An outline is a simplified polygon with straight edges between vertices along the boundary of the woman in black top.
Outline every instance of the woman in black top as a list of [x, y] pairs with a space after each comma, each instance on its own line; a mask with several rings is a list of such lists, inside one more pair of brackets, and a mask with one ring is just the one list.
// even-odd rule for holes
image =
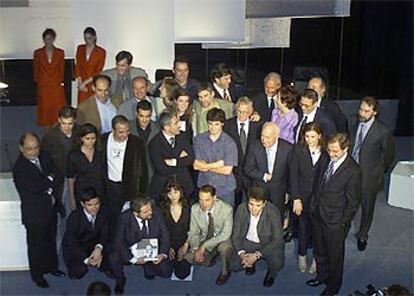
[[[306, 254], [308, 246], [311, 244], [311, 200], [314, 193], [314, 178], [319, 168], [324, 162], [329, 161], [329, 157], [324, 148], [324, 138], [322, 132], [322, 128], [320, 124], [316, 122], [312, 122], [305, 125], [298, 144], [295, 146], [293, 156], [293, 167], [297, 172], [298, 177], [292, 187], [293, 205], [293, 211], [298, 217], [298, 240], [299, 244], [298, 251], [298, 264], [300, 272], [306, 272], [307, 268]], [[314, 258], [308, 272], [312, 273], [316, 273], [316, 263]]]
[[89, 123], [85, 123], [80, 128], [74, 143], [74, 147], [70, 152], [68, 156], [68, 162], [66, 176], [68, 179], [68, 186], [70, 197], [70, 207], [73, 211], [79, 203], [78, 197], [85, 187], [93, 187], [102, 201], [104, 197], [103, 160], [103, 153], [99, 146], [98, 138], [99, 134], [95, 126]]
[[191, 265], [184, 259], [184, 255], [187, 253], [189, 246], [187, 239], [187, 233], [189, 229], [190, 217], [190, 206], [184, 194], [184, 192], [181, 186], [174, 177], [168, 181], [164, 190], [160, 197], [159, 204], [164, 214], [166, 223], [170, 236], [170, 244], [169, 257], [173, 264], [173, 270], [176, 276], [181, 279], [185, 279], [190, 273]]
[[193, 131], [192, 127], [193, 115], [193, 110], [190, 95], [187, 90], [181, 88], [177, 88], [172, 94], [172, 98], [173, 104], [172, 109], [173, 107], [178, 116], [180, 121], [180, 133], [186, 135], [191, 143], [193, 143]]

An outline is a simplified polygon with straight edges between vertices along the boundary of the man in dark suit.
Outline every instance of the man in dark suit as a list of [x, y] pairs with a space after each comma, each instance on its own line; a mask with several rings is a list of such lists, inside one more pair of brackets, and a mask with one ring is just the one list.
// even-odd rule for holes
[[350, 125], [350, 132], [352, 157], [360, 166], [362, 173], [362, 194], [361, 207], [362, 211], [360, 227], [359, 231], [356, 235], [358, 240], [358, 249], [363, 252], [367, 246], [368, 232], [372, 222], [377, 194], [383, 189], [383, 178], [386, 171], [390, 166], [394, 158], [395, 148], [394, 139], [391, 131], [377, 116], [379, 109], [379, 102], [373, 97], [368, 97], [362, 98], [359, 109], [359, 115], [351, 118]]
[[305, 89], [301, 96], [299, 104], [301, 108], [300, 108], [298, 124], [295, 128], [295, 139], [297, 143], [301, 133], [306, 123], [313, 122], [317, 122], [321, 124], [322, 128], [323, 134], [327, 139], [336, 132], [336, 128], [334, 123], [328, 114], [322, 109], [318, 108], [318, 96], [317, 92], [311, 89]]
[[243, 96], [243, 93], [232, 84], [232, 75], [231, 70], [226, 64], [222, 63], [217, 63], [219, 64], [214, 65], [210, 73], [210, 78], [214, 88], [215, 98], [219, 98], [233, 103], [237, 102], [239, 97]]
[[190, 69], [189, 64], [189, 60], [184, 56], [179, 56], [174, 59], [173, 69], [174, 77], [177, 82], [180, 86], [182, 88], [188, 91], [189, 94], [192, 101], [196, 101], [198, 98], [198, 93], [199, 81], [195, 79], [189, 77]]
[[259, 113], [263, 121], [271, 121], [271, 115], [272, 111], [276, 108], [276, 95], [281, 87], [282, 85], [281, 77], [278, 73], [274, 72], [268, 73], [264, 79], [264, 91], [258, 94], [253, 97], [253, 104], [254, 110]]
[[[120, 213], [125, 201], [129, 201], [135, 198], [139, 195], [146, 196], [147, 192], [148, 177], [145, 145], [142, 139], [129, 134], [129, 122], [123, 115], [116, 115], [112, 121], [112, 132], [108, 133], [103, 136], [104, 157], [104, 165], [106, 173], [106, 203], [111, 214], [111, 219], [115, 222], [116, 216]], [[115, 223], [113, 223], [111, 230], [115, 230]]]
[[257, 140], [250, 145], [247, 152], [244, 172], [250, 179], [253, 182], [260, 184], [266, 188], [268, 192], [268, 198], [276, 207], [279, 210], [281, 217], [284, 212], [284, 206], [286, 195], [294, 177], [291, 167], [291, 161], [293, 146], [289, 143], [279, 138], [279, 128], [276, 123], [268, 122], [263, 125], [261, 133], [261, 141]]
[[312, 234], [314, 251], [314, 255], [317, 265], [317, 277], [306, 282], [307, 285], [315, 287], [323, 283], [327, 286], [321, 295], [333, 295], [338, 294], [342, 284], [346, 235], [359, 205], [361, 197], [361, 171], [356, 163], [348, 153], [349, 145], [348, 135], [339, 133], [331, 137], [328, 143], [328, 151], [330, 158], [330, 162], [323, 164], [316, 179], [315, 190], [315, 196], [311, 203], [312, 227]]
[[69, 215], [67, 222], [67, 227], [62, 246], [64, 260], [67, 267], [69, 279], [81, 279], [88, 271], [88, 267], [95, 267], [102, 271], [108, 271], [107, 265], [108, 259], [106, 255], [108, 251], [109, 227], [108, 213], [105, 207], [101, 207], [100, 197], [97, 194], [95, 189], [91, 187], [87, 187], [82, 192], [80, 198], [80, 203], [83, 208], [78, 208]]
[[180, 126], [178, 116], [170, 111], [165, 111], [160, 115], [159, 122], [162, 130], [155, 137], [151, 142], [149, 146], [149, 152], [152, 163], [154, 167], [154, 174], [151, 181], [149, 189], [149, 195], [153, 200], [158, 200], [168, 180], [176, 175], [177, 180], [184, 190], [185, 196], [189, 197], [194, 190], [193, 183], [191, 176], [190, 169], [194, 161], [194, 153], [188, 138], [180, 134]]
[[315, 90], [318, 94], [318, 107], [326, 112], [334, 123], [338, 132], [345, 133], [348, 131], [347, 120], [346, 116], [344, 114], [341, 109], [336, 102], [331, 100], [326, 97], [326, 84], [322, 77], [312, 77], [308, 83], [307, 88]]
[[[163, 215], [159, 209], [152, 205], [148, 199], [140, 198], [136, 198], [130, 202], [130, 209], [121, 214], [115, 238], [114, 247], [114, 251], [109, 260], [111, 268], [116, 280], [115, 291], [116, 295], [123, 294], [126, 279], [123, 270], [123, 265], [129, 264], [140, 265], [144, 266], [145, 277], [149, 280], [153, 280], [155, 276], [167, 278], [172, 274], [172, 266], [170, 261], [167, 256], [170, 243], [168, 230], [164, 220]], [[145, 261], [143, 257], [137, 257], [130, 248], [145, 238], [158, 239], [158, 254], [155, 261]]]
[[43, 274], [50, 273], [55, 276], [62, 277], [66, 275], [58, 269], [58, 259], [56, 246], [57, 216], [57, 209], [60, 202], [59, 189], [62, 185], [63, 180], [63, 176], [59, 169], [55, 166], [50, 155], [46, 152], [40, 150], [40, 141], [36, 134], [26, 133], [20, 139], [20, 154], [13, 168], [13, 179], [21, 200], [21, 208], [22, 222], [26, 229], [26, 235], [28, 251], [29, 266], [32, 279], [39, 287], [45, 288], [50, 287]]
[[234, 174], [236, 178], [237, 186], [235, 194], [235, 208], [242, 202], [243, 196], [245, 196], [250, 183], [248, 178], [244, 175], [243, 169], [245, 161], [247, 148], [251, 142], [259, 138], [261, 122], [254, 122], [249, 119], [253, 113], [253, 107], [252, 100], [247, 97], [240, 97], [236, 104], [236, 116], [225, 121], [224, 130], [236, 143], [238, 152], [238, 166], [234, 168]]
[[255, 271], [255, 263], [263, 257], [266, 261], [268, 270], [263, 283], [264, 287], [269, 287], [273, 285], [274, 279], [277, 275], [278, 271], [283, 267], [285, 259], [284, 250], [284, 242], [282, 234], [281, 218], [279, 212], [273, 204], [266, 201], [266, 188], [256, 185], [248, 189], [248, 198], [247, 203], [242, 203], [238, 208], [234, 218], [232, 240], [235, 251], [232, 255], [231, 260], [232, 270], [237, 271], [244, 269], [247, 275], [252, 275]]

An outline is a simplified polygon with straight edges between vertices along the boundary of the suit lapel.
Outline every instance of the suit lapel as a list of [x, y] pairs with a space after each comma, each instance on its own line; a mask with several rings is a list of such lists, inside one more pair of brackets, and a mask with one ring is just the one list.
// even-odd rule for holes
[[348, 154], [346, 158], [342, 164], [340, 165], [329, 179], [327, 183], [326, 182], [325, 187], [329, 186], [329, 185], [332, 181], [336, 179], [341, 175], [342, 171], [344, 171], [349, 165], [349, 159], [350, 155]]

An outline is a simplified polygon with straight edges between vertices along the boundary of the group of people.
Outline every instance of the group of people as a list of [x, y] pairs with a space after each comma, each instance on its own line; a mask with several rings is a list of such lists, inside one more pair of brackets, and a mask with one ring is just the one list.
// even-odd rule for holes
[[[56, 112], [57, 122], [41, 140], [33, 133], [25, 133], [20, 140], [21, 153], [13, 169], [14, 181], [21, 198], [23, 223], [26, 227], [30, 270], [34, 282], [41, 287], [49, 286], [43, 274], [64, 275], [58, 268], [56, 234], [64, 234], [61, 246], [69, 278], [82, 278], [90, 267], [95, 267], [116, 280], [115, 292], [122, 295], [126, 280], [123, 270], [125, 264], [143, 265], [146, 279], [175, 276], [184, 280], [190, 273], [192, 264], [213, 265], [218, 254], [221, 260], [221, 270], [215, 284], [225, 284], [233, 271], [244, 270], [247, 275], [254, 274], [257, 260], [265, 260], [268, 270], [262, 284], [269, 288], [285, 262], [284, 251], [286, 233], [298, 238], [298, 267], [301, 272], [316, 273], [316, 277], [305, 284], [310, 286], [325, 284], [324, 295], [336, 295], [341, 287], [344, 259], [344, 242], [358, 207], [362, 209], [360, 228], [356, 234], [358, 250], [365, 251], [377, 194], [382, 189], [383, 175], [394, 159], [394, 146], [392, 132], [378, 117], [379, 103], [374, 97], [362, 97], [357, 115], [348, 121], [336, 103], [326, 98], [326, 84], [320, 76], [311, 78], [306, 89], [300, 94], [291, 86], [282, 86], [281, 76], [273, 71], [264, 77], [264, 91], [250, 99], [232, 84], [230, 68], [224, 62], [214, 66], [210, 74], [211, 82], [200, 83], [189, 77], [189, 61], [183, 57], [177, 57], [173, 65], [174, 75], [152, 85], [144, 69], [131, 66], [132, 54], [122, 50], [116, 57], [116, 68], [102, 71], [103, 63], [95, 73], [84, 75], [82, 66], [94, 57], [96, 47], [78, 49], [76, 71], [78, 77], [80, 100], [78, 108], [63, 106]], [[133, 245], [147, 238], [158, 239], [158, 254], [151, 260], [136, 256]], [[97, 37], [93, 28], [86, 28], [84, 41]], [[307, 250], [313, 246], [313, 259], [307, 262]], [[44, 37], [45, 42], [51, 35], [45, 30]]]

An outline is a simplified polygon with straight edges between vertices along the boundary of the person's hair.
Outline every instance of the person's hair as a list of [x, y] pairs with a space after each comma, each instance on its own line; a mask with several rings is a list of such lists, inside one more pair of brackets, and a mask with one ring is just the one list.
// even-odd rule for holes
[[285, 87], [281, 87], [278, 92], [280, 96], [280, 99], [283, 104], [285, 104], [288, 109], [293, 109], [295, 106], [297, 102], [299, 94], [295, 89], [293, 86], [283, 86]]
[[175, 90], [180, 87], [176, 80], [174, 78], [170, 77], [165, 77], [162, 82], [162, 87], [165, 88], [165, 97], [162, 98], [165, 107], [170, 108], [172, 105], [172, 96]]
[[180, 197], [179, 202], [183, 208], [187, 206], [188, 202], [183, 189], [181, 185], [178, 181], [175, 175], [174, 177], [170, 178], [166, 184], [163, 191], [160, 196], [159, 199], [159, 205], [164, 214], [167, 215], [170, 211], [171, 200], [169, 199], [168, 194], [171, 190], [176, 190], [180, 192]]
[[366, 96], [361, 99], [361, 103], [364, 102], [368, 105], [373, 108], [373, 111], [378, 112], [379, 112], [379, 103], [377, 99], [375, 97], [371, 96]]
[[174, 61], [173, 64], [174, 69], [176, 65], [176, 63], [186, 63], [189, 67], [189, 61], [187, 57], [185, 56], [179, 55], [181, 56], [177, 56]]
[[219, 121], [222, 123], [224, 123], [226, 119], [224, 111], [218, 108], [211, 108], [207, 113], [206, 117], [207, 121], [215, 122]]
[[74, 148], [80, 150], [82, 145], [82, 138], [88, 134], [94, 133], [96, 137], [95, 148], [95, 149], [99, 148], [99, 134], [97, 129], [93, 124], [89, 123], [84, 123], [86, 124], [81, 125], [76, 135], [74, 142]]
[[173, 117], [176, 116], [178, 116], [171, 110], [167, 109], [162, 111], [159, 117], [159, 125], [163, 130], [164, 126], [166, 126], [170, 125]]
[[217, 79], [218, 79], [224, 76], [231, 75], [231, 69], [224, 63], [219, 63], [215, 65], [214, 65], [210, 73], [210, 78], [213, 83], [217, 77]]
[[271, 72], [269, 73], [265, 76], [263, 81], [264, 81], [265, 84], [267, 81], [272, 79], [273, 80], [279, 80], [281, 83], [281, 75], [279, 73], [275, 72]]
[[119, 124], [125, 125], [129, 125], [129, 123], [128, 119], [124, 116], [119, 114], [114, 117], [113, 118], [111, 122], [112, 129], [115, 130], [116, 125]]
[[89, 187], [85, 187], [80, 194], [80, 196], [78, 196], [79, 200], [79, 201], [84, 202], [84, 203], [89, 201], [95, 198], [100, 198], [97, 194], [97, 193], [94, 187], [88, 186]]
[[248, 190], [247, 194], [248, 200], [251, 199], [253, 199], [257, 201], [266, 201], [267, 193], [266, 189], [262, 186], [258, 184], [253, 184]]
[[135, 76], [135, 77], [131, 79], [131, 85], [133, 85], [135, 81], [140, 80], [144, 81], [147, 86], [149, 85], [149, 80], [144, 76]]
[[305, 151], [308, 147], [308, 143], [307, 145], [305, 138], [305, 133], [310, 131], [314, 131], [319, 135], [321, 135], [321, 137], [318, 141], [318, 145], [323, 149], [325, 147], [325, 143], [322, 126], [321, 125], [319, 122], [311, 122], [306, 124], [302, 130], [300, 135], [299, 142], [300, 147], [304, 149]]
[[96, 31], [93, 27], [89, 27], [85, 28], [85, 29], [83, 33], [85, 36], [85, 34], [89, 34], [95, 37], [97, 36]]
[[347, 134], [343, 133], [336, 133], [329, 138], [328, 143], [328, 144], [339, 143], [341, 149], [343, 150], [347, 148], [349, 148], [350, 144], [349, 138]]
[[199, 192], [208, 193], [212, 196], [215, 196], [216, 195], [216, 191], [215, 187], [209, 184], [208, 184], [201, 186]]
[[174, 102], [176, 111], [178, 114], [177, 102], [178, 98], [182, 96], [184, 96], [188, 97], [188, 100], [189, 104], [187, 108], [184, 113], [183, 117], [187, 122], [191, 122], [193, 114], [193, 110], [192, 106], [191, 97], [188, 91], [180, 87], [176, 89], [175, 89], [172, 95], [172, 98]]
[[40, 144], [40, 139], [37, 134], [31, 132], [27, 132], [21, 135], [20, 140], [19, 139], [20, 146], [24, 146], [25, 141], [28, 136], [32, 136], [36, 139], [39, 144]]
[[126, 51], [122, 51], [118, 52], [115, 58], [116, 62], [117, 63], [125, 59], [127, 60], [127, 64], [130, 65], [132, 64], [133, 58], [132, 54], [130, 52]]
[[246, 96], [243, 96], [239, 98], [236, 103], [236, 110], [241, 104], [253, 106], [253, 102], [250, 98]]
[[314, 103], [318, 101], [318, 94], [315, 90], [311, 89], [305, 89], [301, 95], [301, 97], [304, 97], [308, 99], [312, 100], [313, 104]]
[[145, 100], [138, 102], [136, 106], [136, 110], [138, 113], [138, 110], [151, 111], [152, 111], [152, 106], [151, 102], [147, 101], [148, 100]]
[[99, 74], [93, 77], [93, 86], [97, 87], [96, 86], [97, 81], [102, 80], [103, 80], [107, 81], [108, 85], [108, 87], [110, 87], [112, 82], [110, 77], [106, 75], [102, 74]]
[[49, 35], [52, 36], [55, 40], [57, 35], [55, 30], [51, 28], [46, 28], [42, 34], [42, 38], [44, 39], [47, 38], [45, 37]]
[[87, 296], [110, 296], [111, 294], [111, 289], [107, 283], [99, 281], [93, 281], [89, 286], [87, 290]]
[[77, 112], [76, 108], [71, 107], [73, 106], [66, 105], [60, 109], [58, 113], [58, 117], [67, 118], [72, 118], [76, 120], [77, 116]]
[[200, 83], [197, 89], [197, 94], [198, 94], [203, 91], [214, 92], [213, 85], [208, 82], [203, 82], [201, 83]]
[[137, 213], [140, 213], [141, 208], [149, 203], [150, 203], [150, 201], [149, 199], [138, 196], [138, 197], [131, 200], [130, 202], [130, 206], [131, 210]]

